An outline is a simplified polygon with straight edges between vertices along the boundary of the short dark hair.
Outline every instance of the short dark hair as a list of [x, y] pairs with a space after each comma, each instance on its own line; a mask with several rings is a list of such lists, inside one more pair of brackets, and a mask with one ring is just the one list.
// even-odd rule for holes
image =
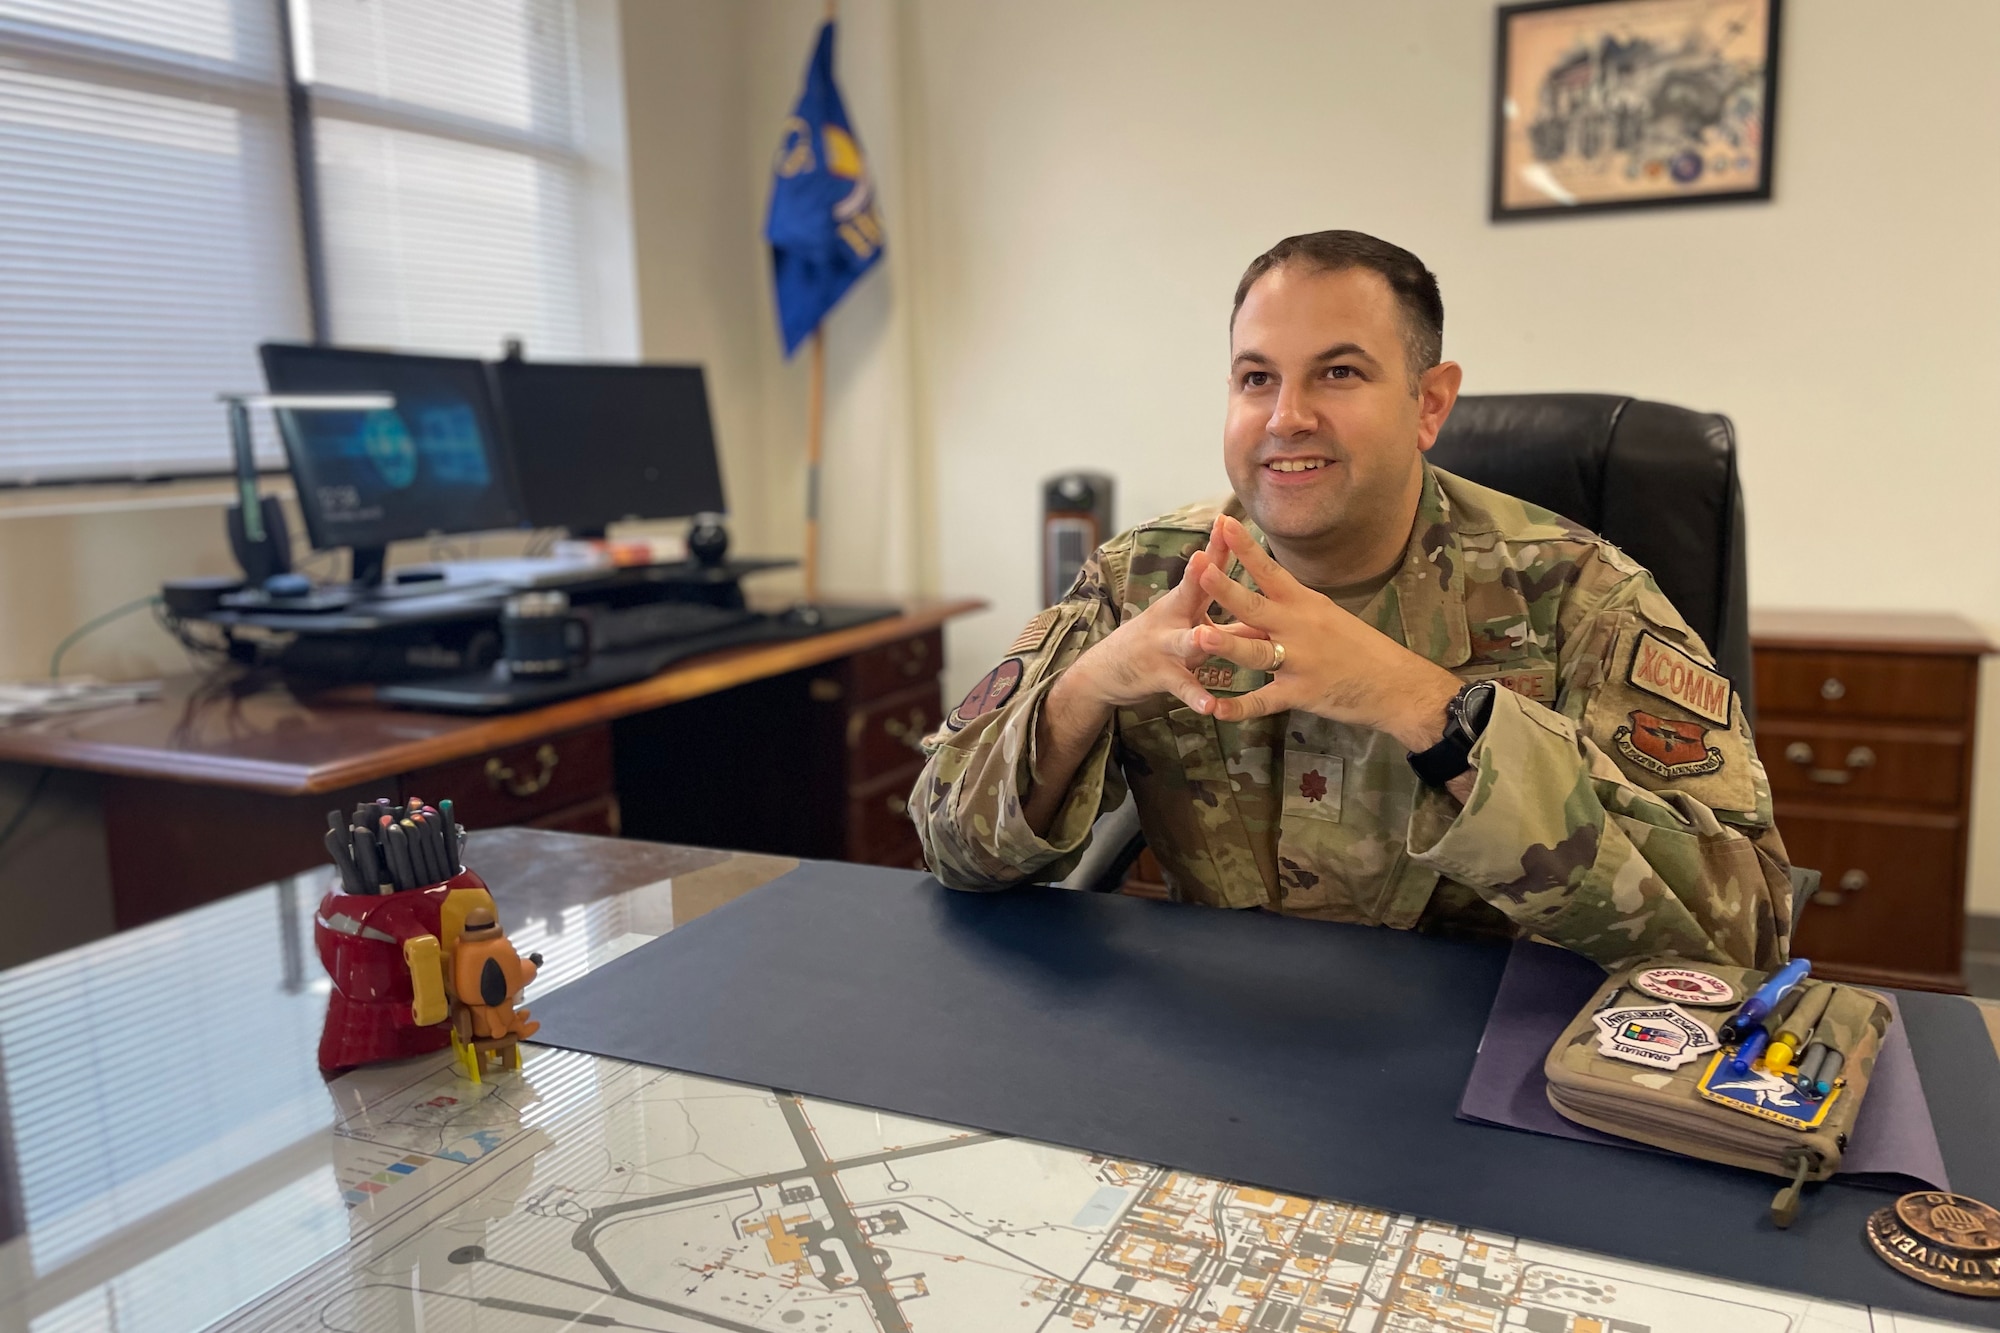
[[1330, 230], [1287, 237], [1253, 260], [1243, 275], [1236, 290], [1231, 315], [1231, 328], [1251, 288], [1265, 274], [1288, 263], [1300, 263], [1317, 272], [1335, 272], [1362, 267], [1381, 275], [1395, 295], [1403, 313], [1406, 356], [1413, 393], [1421, 373], [1441, 362], [1444, 309], [1436, 276], [1413, 253], [1375, 237], [1352, 230]]

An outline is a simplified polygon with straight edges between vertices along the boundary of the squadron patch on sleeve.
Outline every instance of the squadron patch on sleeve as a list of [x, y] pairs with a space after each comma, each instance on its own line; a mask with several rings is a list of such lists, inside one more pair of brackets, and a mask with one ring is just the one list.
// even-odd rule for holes
[[946, 718], [946, 726], [953, 731], [959, 731], [971, 721], [1003, 706], [1015, 692], [1023, 676], [1023, 662], [1017, 657], [1010, 657], [983, 676]]
[[1665, 778], [1684, 778], [1719, 772], [1724, 766], [1724, 757], [1720, 748], [1706, 745], [1708, 731], [1696, 723], [1662, 718], [1643, 710], [1632, 710], [1629, 714], [1630, 723], [1615, 730], [1613, 740], [1620, 752], [1630, 761]]
[[1727, 677], [1650, 632], [1639, 633], [1627, 677], [1632, 686], [1673, 703], [1720, 727], [1727, 728], [1731, 723], [1732, 686]]

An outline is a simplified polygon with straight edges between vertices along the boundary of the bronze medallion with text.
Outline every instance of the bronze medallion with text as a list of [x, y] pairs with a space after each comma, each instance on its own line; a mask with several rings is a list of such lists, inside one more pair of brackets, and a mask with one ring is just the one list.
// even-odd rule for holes
[[1878, 1210], [1869, 1217], [1865, 1230], [1870, 1244], [1889, 1265], [1905, 1275], [1939, 1288], [1965, 1295], [2000, 1297], [2000, 1211], [1967, 1196], [1937, 1191], [1925, 1191], [1902, 1196], [1895, 1205]]

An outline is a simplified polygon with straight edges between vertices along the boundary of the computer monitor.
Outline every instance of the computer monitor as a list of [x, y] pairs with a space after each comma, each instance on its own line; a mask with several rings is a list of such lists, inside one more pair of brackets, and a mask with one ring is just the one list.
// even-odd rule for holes
[[277, 412], [307, 531], [315, 548], [355, 547], [357, 582], [379, 579], [380, 548], [393, 541], [522, 526], [522, 517], [502, 449], [485, 365], [478, 360], [271, 343], [260, 346], [267, 383], [273, 392], [386, 392], [394, 396], [394, 408], [364, 411]]
[[601, 536], [609, 523], [630, 518], [672, 518], [725, 510], [724, 498], [703, 372], [699, 366], [550, 363], [505, 360], [492, 368], [527, 520], [535, 527], [565, 527], [578, 536]]

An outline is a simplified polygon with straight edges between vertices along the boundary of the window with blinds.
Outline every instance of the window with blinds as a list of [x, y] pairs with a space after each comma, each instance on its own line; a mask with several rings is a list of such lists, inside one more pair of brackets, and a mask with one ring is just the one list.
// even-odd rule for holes
[[254, 347], [260, 339], [305, 337], [309, 329], [285, 97], [279, 14], [273, 0], [0, 0], [0, 484], [108, 476], [141, 477], [226, 471], [229, 465], [227, 426], [216, 393], [262, 385]]
[[[337, 344], [494, 357], [507, 337], [521, 337], [538, 358], [631, 355], [630, 257], [607, 264], [591, 240], [623, 227], [622, 125], [605, 120], [617, 83], [615, 12], [590, 0], [0, 0], [0, 484], [226, 473], [231, 463], [220, 392], [260, 388], [259, 341], [308, 341], [314, 324], [306, 245], [323, 279], [321, 320]], [[290, 30], [291, 74], [305, 91], [316, 215], [301, 220], [285, 43]], [[273, 431], [258, 414], [261, 461], [282, 466]]]
[[601, 351], [593, 324], [584, 242], [589, 170], [574, 0], [293, 0], [301, 79], [310, 85], [331, 330], [337, 343], [494, 357], [507, 336], [522, 337], [536, 357], [581, 357]]

